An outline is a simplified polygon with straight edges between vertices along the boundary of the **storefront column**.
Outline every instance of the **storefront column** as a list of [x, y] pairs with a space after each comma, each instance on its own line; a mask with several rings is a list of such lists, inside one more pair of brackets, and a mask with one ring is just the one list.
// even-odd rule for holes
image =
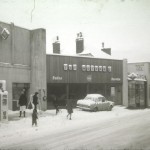
[[46, 94], [47, 96], [46, 87], [46, 53], [46, 33], [45, 29], [37, 29], [32, 31], [31, 32], [31, 85], [30, 94], [34, 94], [35, 92], [39, 92], [39, 108], [42, 110], [46, 110], [47, 108], [47, 102], [45, 98]]
[[66, 89], [66, 98], [69, 99], [69, 84], [67, 84]]
[[123, 105], [127, 107], [128, 107], [128, 80], [127, 67], [127, 59], [123, 59], [123, 79], [122, 92]]
[[11, 64], [14, 64], [14, 51], [15, 47], [14, 49], [15, 45], [15, 32], [14, 23], [11, 23], [10, 28], [11, 26]]
[[86, 91], [87, 93], [85, 94], [89, 94], [89, 83], [87, 83], [87, 84], [86, 88], [87, 86]]

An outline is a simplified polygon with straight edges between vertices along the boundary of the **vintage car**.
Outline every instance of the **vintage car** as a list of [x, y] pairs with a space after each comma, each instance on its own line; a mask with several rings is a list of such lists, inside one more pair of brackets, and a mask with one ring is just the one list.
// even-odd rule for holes
[[89, 110], [93, 111], [97, 112], [95, 111], [106, 110], [110, 110], [108, 111], [112, 110], [113, 106], [114, 106], [114, 102], [106, 100], [106, 99], [103, 95], [99, 94], [88, 94], [85, 98], [77, 101], [77, 107], [84, 110]]

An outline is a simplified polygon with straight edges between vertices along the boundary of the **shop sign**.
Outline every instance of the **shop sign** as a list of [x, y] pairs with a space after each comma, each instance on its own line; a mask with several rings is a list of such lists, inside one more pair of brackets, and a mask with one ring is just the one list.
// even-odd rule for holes
[[103, 66], [103, 72], [106, 72], [106, 66]]
[[86, 67], [88, 72], [89, 70], [90, 72], [90, 65], [88, 65]]
[[95, 66], [95, 71], [98, 71], [98, 66]]
[[77, 70], [77, 65], [75, 64], [73, 64], [73, 70]]
[[121, 81], [121, 79], [119, 78], [111, 78], [111, 81]]
[[111, 66], [108, 66], [108, 72], [111, 72]]
[[91, 71], [94, 71], [94, 65], [91, 65]]
[[5, 40], [7, 39], [10, 34], [10, 33], [7, 28], [3, 28], [3, 29], [1, 33], [2, 38]]
[[[106, 71], [111, 72], [112, 71], [112, 67], [110, 66], [104, 66], [90, 65], [82, 65], [82, 71], [88, 71], [89, 72], [90, 71], [95, 72], [93, 71], [99, 72], [97, 71], [102, 72], [108, 72]], [[72, 70], [76, 71], [77, 69], [77, 64], [64, 64], [64, 69], [65, 71], [70, 70], [71, 71]]]
[[73, 65], [69, 64], [69, 70], [72, 70], [72, 66]]
[[58, 81], [64, 79], [62, 77], [58, 76], [54, 76], [53, 75], [52, 80], [57, 80]]
[[144, 71], [144, 64], [137, 64], [136, 67], [136, 71]]
[[99, 66], [99, 71], [102, 71], [102, 66]]
[[86, 66], [84, 65], [82, 65], [82, 71], [86, 71]]
[[92, 81], [92, 76], [90, 75], [87, 76], [87, 81], [90, 82]]
[[70, 70], [77, 70], [77, 65], [75, 64], [72, 65], [72, 64], [67, 65], [69, 64], [64, 64], [64, 70], [67, 70], [65, 71]]
[[68, 64], [64, 64], [64, 70], [68, 70]]

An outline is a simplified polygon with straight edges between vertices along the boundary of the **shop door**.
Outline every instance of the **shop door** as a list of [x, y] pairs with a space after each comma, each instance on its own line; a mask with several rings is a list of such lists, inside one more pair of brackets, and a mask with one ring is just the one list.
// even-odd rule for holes
[[137, 83], [135, 86], [135, 99], [136, 107], [140, 107], [140, 91], [139, 87], [140, 87]]
[[26, 92], [27, 100], [29, 100], [29, 90], [30, 84], [26, 83], [13, 83], [12, 86], [12, 99], [13, 97], [12, 104], [12, 109], [13, 111], [18, 110], [19, 110], [19, 105], [18, 104], [20, 95], [23, 88], [25, 88]]
[[141, 108], [145, 108], [146, 104], [146, 100], [145, 91], [146, 90], [144, 84], [145, 83], [139, 85], [139, 92], [140, 106]]
[[129, 103], [129, 107], [141, 108], [145, 108], [146, 104], [146, 97], [145, 90], [146, 92], [146, 87], [144, 82], [134, 82], [136, 81], [132, 82], [130, 80], [129, 84], [128, 91], [129, 96], [128, 94]]

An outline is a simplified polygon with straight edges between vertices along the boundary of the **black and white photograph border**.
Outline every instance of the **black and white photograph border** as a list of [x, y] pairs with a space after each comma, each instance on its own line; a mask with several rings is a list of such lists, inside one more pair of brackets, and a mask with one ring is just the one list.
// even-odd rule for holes
[[21, 150], [115, 150], [149, 150], [150, 146], [149, 142], [150, 136], [150, 119], [149, 115], [150, 111], [150, 40], [150, 0], [20, 0], [0, 0], [0, 149], [6, 150], [10, 149]]

